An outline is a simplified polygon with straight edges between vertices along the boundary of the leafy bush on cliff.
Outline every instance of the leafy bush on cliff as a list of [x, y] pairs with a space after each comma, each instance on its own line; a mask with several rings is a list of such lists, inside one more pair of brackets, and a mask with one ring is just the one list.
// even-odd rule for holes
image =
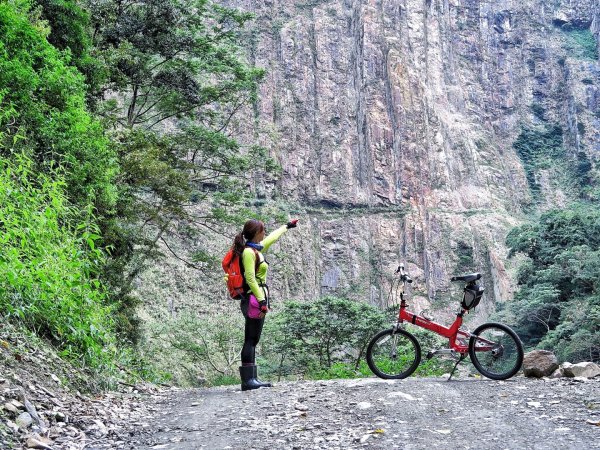
[[537, 179], [537, 175], [540, 169], [549, 167], [551, 161], [559, 159], [563, 157], [564, 151], [562, 145], [562, 128], [557, 125], [552, 126], [545, 126], [537, 128], [523, 128], [523, 129], [513, 144], [513, 146], [523, 163], [529, 187], [534, 197], [538, 197], [541, 192], [541, 187]]
[[511, 255], [520, 252], [530, 258], [520, 269], [518, 279], [520, 289], [512, 303], [508, 304], [502, 315], [515, 324], [520, 335], [526, 344], [554, 350], [564, 360], [576, 361], [585, 360], [600, 361], [600, 210], [589, 204], [580, 204], [564, 210], [554, 210], [544, 213], [537, 223], [525, 225], [512, 230], [507, 237], [507, 244], [511, 250]]
[[514, 142], [513, 147], [522, 161], [529, 187], [534, 199], [540, 200], [542, 193], [542, 186], [539, 181], [539, 176], [542, 170], [553, 170], [557, 174], [562, 186], [570, 189], [584, 198], [590, 189], [590, 174], [593, 167], [585, 152], [581, 151], [574, 155], [568, 155], [563, 144], [563, 130], [558, 124], [544, 124], [536, 127], [524, 127]]
[[562, 27], [565, 34], [565, 40], [563, 46], [571, 56], [582, 59], [597, 60], [598, 58], [598, 53], [597, 42], [595, 37], [591, 30], [587, 28], [583, 29], [572, 28], [572, 29]]

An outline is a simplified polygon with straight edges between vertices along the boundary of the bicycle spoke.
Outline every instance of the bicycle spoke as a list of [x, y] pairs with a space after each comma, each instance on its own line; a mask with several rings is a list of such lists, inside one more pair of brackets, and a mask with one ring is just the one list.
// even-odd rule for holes
[[391, 330], [387, 330], [374, 337], [369, 346], [367, 352], [367, 361], [372, 371], [377, 375], [383, 378], [403, 378], [410, 375], [416, 368], [420, 360], [420, 349], [417, 342], [412, 335], [403, 331], [394, 332]]
[[470, 355], [473, 363], [478, 370], [484, 375], [489, 378], [496, 379], [505, 379], [514, 375], [519, 369], [521, 365], [523, 356], [522, 346], [516, 334], [509, 328], [501, 324], [490, 324], [483, 325], [476, 330], [470, 344]]

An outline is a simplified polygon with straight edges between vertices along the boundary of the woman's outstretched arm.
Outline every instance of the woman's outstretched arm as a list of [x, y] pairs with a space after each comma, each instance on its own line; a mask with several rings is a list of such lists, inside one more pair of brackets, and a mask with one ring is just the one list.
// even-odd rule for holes
[[287, 225], [283, 225], [271, 233], [260, 243], [263, 247], [262, 252], [264, 253], [268, 251], [269, 247], [277, 241], [287, 230]]

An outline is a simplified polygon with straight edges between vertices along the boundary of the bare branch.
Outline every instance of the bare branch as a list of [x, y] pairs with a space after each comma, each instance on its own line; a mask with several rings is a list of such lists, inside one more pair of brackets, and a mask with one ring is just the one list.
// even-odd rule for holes
[[205, 355], [206, 359], [213, 369], [222, 374], [226, 373], [223, 370], [219, 369], [213, 361], [210, 356], [210, 351], [208, 351], [208, 345], [206, 341], [204, 334], [200, 334], [200, 338], [202, 341], [206, 350], [207, 350]]
[[172, 255], [177, 259], [181, 261], [189, 267], [193, 268], [197, 270], [203, 271], [203, 268], [192, 263], [182, 258], [173, 250], [171, 248], [163, 237], [161, 235], [160, 239]]
[[[221, 93], [214, 98], [207, 102], [198, 102], [188, 108], [184, 108], [160, 118], [154, 122], [150, 125], [145, 128], [150, 129], [159, 123], [163, 121], [182, 114], [190, 112], [200, 107], [205, 106], [213, 102], [217, 102], [226, 95], [226, 90], [222, 90]], [[147, 119], [148, 121], [152, 119], [161, 115], [160, 113], [159, 113]]]
[[135, 83], [133, 89], [133, 94], [130, 105], [129, 104], [127, 115], [127, 124], [129, 128], [133, 125], [133, 117], [136, 105], [137, 97], [139, 86]]
[[153, 71], [162, 65], [173, 60], [176, 56], [182, 52], [181, 48], [180, 50], [177, 50], [174, 54], [158, 63], [148, 69], [149, 71]]
[[143, 111], [141, 111], [143, 107], [144, 107], [146, 103], [146, 99], [139, 109], [135, 116], [135, 123], [138, 124], [142, 123], [150, 119], [142, 120], [139, 119], [150, 111], [161, 101], [164, 96], [162, 96], [157, 100], [155, 101]]
[[229, 239], [232, 239], [232, 237], [206, 224], [206, 223], [194, 221], [195, 220], [191, 220], [189, 221], [200, 226], [204, 227], [208, 229], [216, 234], [220, 235]]
[[234, 115], [238, 112], [241, 107], [246, 103], [248, 99], [244, 98], [234, 107], [227, 118], [224, 123], [217, 131], [218, 132], [222, 132], [229, 124]]

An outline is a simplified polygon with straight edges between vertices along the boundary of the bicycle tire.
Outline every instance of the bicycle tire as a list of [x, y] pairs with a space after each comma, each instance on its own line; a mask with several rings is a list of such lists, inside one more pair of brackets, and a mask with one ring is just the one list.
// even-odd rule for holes
[[[483, 375], [488, 378], [495, 380], [504, 380], [513, 376], [520, 370], [523, 361], [524, 353], [523, 346], [517, 334], [509, 327], [503, 324], [489, 322], [491, 323], [485, 323], [475, 329], [469, 343], [469, 355], [472, 362], [476, 369]], [[479, 338], [485, 339], [497, 343], [491, 351], [480, 351], [475, 348]], [[483, 343], [479, 339], [480, 345], [488, 345]]]
[[[410, 333], [401, 329], [395, 330], [392, 328], [380, 332], [373, 337], [369, 343], [367, 348], [366, 357], [367, 363], [370, 369], [374, 374], [383, 379], [402, 379], [411, 375], [417, 368], [421, 359], [421, 348], [416, 338]], [[384, 345], [389, 342], [391, 344], [387, 354]], [[399, 359], [398, 353], [402, 353]]]

